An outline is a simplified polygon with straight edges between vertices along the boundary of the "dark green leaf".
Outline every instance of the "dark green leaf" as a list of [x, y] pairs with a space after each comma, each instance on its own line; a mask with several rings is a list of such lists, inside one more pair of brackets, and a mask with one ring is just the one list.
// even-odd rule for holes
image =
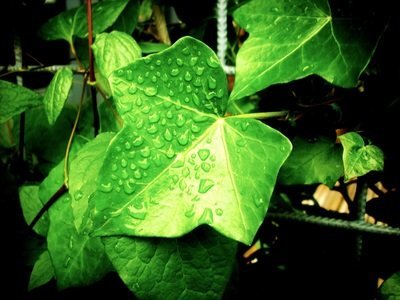
[[54, 278], [54, 271], [51, 259], [48, 251], [46, 249], [39, 257], [37, 261], [36, 261], [31, 274], [29, 283], [28, 290], [31, 290], [43, 285], [50, 281], [50, 280]]
[[129, 35], [122, 32], [114, 31], [110, 33], [103, 33], [98, 35], [95, 42], [92, 46], [96, 62], [96, 65], [102, 75], [107, 78], [115, 70], [125, 66], [133, 62], [137, 59], [141, 57], [141, 49], [133, 38]]
[[3, 123], [0, 123], [0, 147], [9, 148], [15, 146], [16, 141], [14, 136], [13, 133], [14, 121], [13, 119], [9, 119], [9, 120]]
[[293, 146], [293, 150], [289, 157], [285, 162], [280, 170], [278, 179], [280, 183], [285, 185], [304, 184], [310, 184], [323, 183], [330, 187], [333, 187], [337, 180], [344, 175], [342, 156], [343, 151], [340, 145], [336, 144], [328, 138], [321, 137], [311, 142], [299, 137], [297, 137], [292, 140]]
[[31, 108], [36, 107], [42, 104], [42, 100], [40, 95], [28, 89], [6, 81], [0, 80], [0, 123], [6, 122], [11, 118]]
[[333, 84], [345, 87], [352, 87], [356, 85], [359, 75], [366, 67], [376, 46], [376, 42], [381, 32], [377, 24], [371, 24], [372, 18], [364, 17], [353, 18], [349, 15], [333, 17], [327, 0], [302, 0], [293, 2], [276, 0], [269, 1], [259, 0], [253, 0], [238, 8], [234, 13], [234, 18], [250, 35], [238, 52], [236, 63], [236, 76], [235, 85], [231, 95], [231, 99], [239, 99], [276, 83], [280, 83], [302, 78], [311, 74], [317, 74]]
[[106, 103], [104, 102], [99, 105], [100, 125], [100, 132], [118, 132], [121, 128], [117, 121], [117, 117], [118, 116], [114, 115], [113, 110], [115, 110], [115, 114], [118, 114], [115, 109], [115, 107], [110, 107], [113, 105], [110, 103]]
[[341, 142], [344, 150], [343, 153], [343, 162], [344, 166], [345, 180], [350, 180], [351, 178], [361, 176], [371, 171], [382, 171], [384, 163], [384, 156], [382, 151], [377, 146], [373, 145], [365, 145], [363, 138], [359, 134], [355, 132], [350, 132], [343, 135], [339, 136]]
[[[26, 185], [19, 188], [19, 195], [21, 206], [25, 221], [29, 225], [33, 220], [41, 209], [43, 205], [39, 197], [39, 186], [34, 185], [30, 186]], [[49, 220], [46, 212], [33, 228], [36, 233], [43, 236], [47, 235], [49, 224]]]
[[88, 207], [88, 200], [96, 190], [96, 179], [104, 158], [106, 150], [111, 139], [115, 135], [112, 133], [104, 133], [99, 135], [93, 140], [83, 146], [81, 150], [77, 153], [76, 157], [71, 161], [69, 179], [69, 192], [73, 200], [71, 203], [75, 227], [79, 230], [84, 216]]
[[124, 32], [128, 34], [132, 34], [137, 24], [139, 15], [140, 5], [138, 0], [130, 0], [126, 6], [112, 26], [112, 29]]
[[170, 46], [162, 43], [143, 42], [140, 42], [139, 45], [142, 51], [142, 52], [147, 54], [159, 52], [164, 50], [168, 48]]
[[393, 274], [393, 275], [386, 279], [382, 285], [379, 290], [379, 295], [378, 299], [381, 300], [399, 300], [400, 298], [400, 272], [397, 272]]
[[132, 235], [173, 237], [180, 236], [203, 224], [208, 224], [226, 236], [250, 244], [265, 215], [278, 171], [291, 150], [291, 144], [282, 134], [256, 120], [237, 117], [224, 117], [227, 100], [226, 77], [213, 51], [202, 43], [187, 36], [161, 53], [148, 56], [113, 73], [110, 81], [117, 107], [124, 121], [124, 127], [115, 137], [109, 147], [98, 180], [99, 191], [92, 199], [94, 210], [94, 229], [96, 235]]
[[210, 229], [202, 228], [190, 234], [178, 239], [160, 239], [117, 237], [103, 238], [108, 256], [122, 279], [131, 291], [141, 299], [221, 299], [224, 290], [228, 280], [234, 263], [236, 248], [235, 242], [220, 235]]
[[[63, 39], [72, 44], [74, 36], [84, 38], [88, 35], [86, 16], [86, 5], [82, 5], [82, 6], [63, 12], [47, 21], [40, 29], [40, 35], [47, 40], [54, 40]], [[113, 1], [102, 1], [92, 5], [93, 27], [93, 31], [94, 35], [102, 32], [113, 24], [128, 3], [128, 0], [117, 0]]]
[[61, 112], [67, 99], [72, 85], [73, 75], [71, 68], [62, 68], [56, 72], [44, 96], [43, 102], [47, 118], [50, 125], [54, 124]]

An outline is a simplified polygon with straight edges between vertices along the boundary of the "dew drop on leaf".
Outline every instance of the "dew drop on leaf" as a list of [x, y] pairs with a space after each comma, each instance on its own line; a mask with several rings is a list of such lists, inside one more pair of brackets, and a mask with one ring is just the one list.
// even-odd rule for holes
[[113, 187], [111, 182], [107, 183], [101, 183], [99, 189], [99, 190], [103, 192], [108, 193], [112, 191]]
[[203, 67], [198, 67], [195, 72], [196, 72], [197, 75], [200, 76], [204, 73], [205, 68]]
[[216, 215], [218, 216], [222, 216], [223, 214], [223, 210], [221, 208], [217, 208], [215, 211]]
[[211, 168], [211, 165], [209, 163], [203, 162], [201, 165], [202, 170], [206, 172], [209, 172]]
[[150, 163], [148, 159], [149, 158], [146, 158], [139, 160], [137, 163], [140, 168], [146, 170], [150, 167]]
[[178, 75], [179, 75], [180, 72], [178, 68], [174, 68], [170, 71], [170, 75], [174, 77]]
[[64, 262], [64, 266], [66, 269], [69, 265], [71, 258], [71, 257], [67, 255], [65, 258]]
[[[186, 88], [186, 92], [188, 93], [192, 93], [192, 87], [189, 85], [187, 85]], [[190, 101], [189, 100], [187, 97], [187, 101], [185, 100], [186, 103]]]
[[132, 95], [136, 93], [137, 89], [136, 85], [133, 85], [132, 83], [128, 89], [128, 93]]
[[240, 124], [242, 131], [246, 131], [248, 128], [250, 124], [249, 122], [241, 122]]
[[185, 212], [185, 217], [191, 218], [195, 215], [195, 211], [194, 210], [190, 210]]
[[129, 141], [126, 141], [124, 145], [126, 150], [130, 150], [131, 148], [131, 143], [130, 145]]
[[256, 195], [254, 195], [253, 198], [253, 202], [257, 208], [261, 207], [264, 203], [263, 199], [260, 197]]
[[174, 157], [175, 153], [175, 152], [172, 147], [172, 145], [170, 145], [165, 154], [166, 154], [167, 157], [170, 158]]
[[122, 158], [120, 163], [122, 168], [123, 166], [125, 168], [127, 165], [128, 164], [126, 159]]
[[129, 167], [131, 170], [134, 170], [138, 167], [133, 163], [131, 163]]
[[198, 191], [200, 193], [205, 193], [209, 191], [215, 184], [213, 180], [209, 179], [201, 179], [199, 184]]
[[74, 198], [77, 202], [78, 201], [83, 197], [83, 193], [80, 191], [78, 191], [74, 194]]
[[198, 155], [202, 161], [204, 161], [209, 157], [210, 153], [209, 149], [201, 149], [198, 151]]
[[124, 169], [121, 171], [121, 176], [123, 179], [127, 179], [129, 176], [128, 172]]
[[74, 240], [73, 235], [71, 235], [69, 239], [69, 248], [72, 249], [73, 247], [73, 238]]
[[212, 68], [217, 68], [219, 65], [219, 63], [216, 57], [212, 56], [210, 56], [206, 61], [207, 65]]
[[164, 139], [169, 142], [171, 141], [173, 137], [171, 131], [167, 128], [166, 128], [163, 134]]
[[158, 127], [154, 124], [153, 124], [149, 126], [146, 130], [149, 134], [154, 134], [158, 132]]
[[136, 105], [140, 107], [140, 105], [141, 107], [143, 103], [141, 98], [139, 96], [136, 100]]
[[217, 82], [215, 78], [211, 76], [209, 76], [208, 79], [208, 87], [211, 89], [215, 89], [217, 86]]
[[143, 137], [140, 136], [136, 138], [132, 143], [135, 147], [138, 147], [142, 145], [144, 141]]
[[183, 64], [183, 60], [179, 58], [176, 59], [176, 63], [178, 66], [182, 66]]
[[160, 119], [160, 115], [156, 112], [149, 115], [149, 122], [152, 123], [157, 123]]
[[179, 113], [176, 117], [176, 119], [175, 123], [178, 127], [182, 127], [185, 123], [185, 119], [183, 115], [184, 114]]
[[157, 93], [157, 88], [152, 86], [153, 87], [146, 87], [144, 91], [145, 95], [150, 96], [155, 96]]
[[202, 224], [212, 224], [213, 222], [213, 213], [211, 209], [209, 208], [205, 208], [200, 218], [199, 219], [199, 223]]
[[190, 64], [192, 67], [196, 65], [198, 61], [198, 57], [196, 56], [194, 56], [190, 58]]
[[177, 139], [179, 144], [183, 146], [187, 145], [189, 140], [189, 132], [187, 129], [183, 134], [179, 135]]
[[188, 47], [184, 47], [182, 50], [182, 53], [185, 55], [189, 55], [190, 53], [190, 51]]
[[240, 139], [236, 140], [236, 145], [240, 147], [244, 147], [247, 143], [247, 140], [243, 138], [238, 138]]
[[126, 181], [123, 186], [123, 189], [125, 193], [129, 195], [133, 193], [135, 190], [135, 186], [133, 180], [134, 179], [129, 179], [131, 180]]
[[186, 81], [188, 82], [192, 80], [192, 75], [190, 74], [191, 73], [187, 71], [184, 76], [185, 81]]
[[139, 179], [143, 178], [142, 177], [141, 171], [138, 169], [137, 168], [133, 174], [134, 178]]
[[143, 76], [139, 75], [137, 78], [137, 82], [140, 84], [144, 82], [144, 80]]

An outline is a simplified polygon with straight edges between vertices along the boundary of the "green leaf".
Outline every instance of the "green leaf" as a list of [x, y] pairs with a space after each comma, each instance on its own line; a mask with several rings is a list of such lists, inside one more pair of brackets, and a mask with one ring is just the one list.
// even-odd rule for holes
[[238, 101], [229, 101], [227, 111], [231, 114], [235, 115], [238, 114], [242, 114], [249, 113], [257, 111], [259, 105], [260, 97], [257, 95], [254, 95], [247, 97]]
[[344, 87], [352, 87], [356, 85], [360, 73], [365, 69], [375, 49], [377, 40], [383, 28], [375, 24], [371, 24], [372, 17], [364, 16], [360, 18], [349, 15], [342, 15], [337, 17], [332, 14], [327, 0], [302, 0], [293, 2], [276, 0], [269, 1], [259, 0], [252, 0], [239, 8], [233, 13], [234, 18], [250, 35], [237, 54], [235, 85], [231, 95], [231, 99], [238, 99], [256, 92], [273, 84], [287, 82], [313, 74], [318, 74], [331, 83]]
[[393, 274], [393, 275], [386, 279], [380, 288], [379, 291], [378, 299], [381, 300], [396, 300], [400, 299], [400, 272], [397, 272]]
[[15, 146], [16, 141], [14, 135], [13, 136], [14, 121], [13, 119], [9, 119], [9, 120], [3, 123], [0, 123], [0, 147], [6, 148], [10, 148], [14, 146]]
[[100, 124], [100, 132], [118, 132], [121, 128], [120, 124], [117, 121], [116, 117], [111, 109], [115, 109], [115, 107], [109, 107], [113, 104], [109, 103], [102, 102], [99, 106]]
[[45, 284], [54, 278], [54, 271], [51, 259], [48, 251], [46, 249], [39, 257], [37, 261], [36, 261], [31, 274], [28, 289], [30, 291], [36, 288]]
[[343, 162], [344, 166], [345, 180], [349, 180], [354, 177], [358, 177], [366, 174], [371, 171], [382, 171], [384, 164], [384, 157], [383, 153], [381, 149], [374, 145], [365, 145], [363, 138], [359, 134], [355, 132], [350, 132], [339, 136], [339, 138], [343, 147]]
[[[45, 40], [54, 40], [63, 39], [67, 41], [71, 44], [73, 44], [73, 37], [78, 37], [83, 38], [87, 37], [88, 33], [86, 17], [86, 5], [81, 5], [80, 7], [65, 11], [47, 21], [40, 29], [39, 33]], [[114, 1], [102, 1], [92, 5], [93, 33], [95, 35], [102, 32], [113, 24], [128, 3], [128, 0], [116, 0]]]
[[236, 246], [235, 242], [205, 228], [178, 239], [160, 239], [117, 237], [103, 238], [107, 254], [123, 281], [134, 294], [140, 299], [221, 299], [232, 269], [235, 258]]
[[44, 96], [43, 102], [47, 118], [50, 125], [54, 124], [61, 112], [67, 99], [72, 85], [73, 77], [73, 71], [69, 68], [63, 68], [58, 70], [51, 81], [49, 86]]
[[112, 29], [115, 30], [124, 32], [128, 34], [132, 34], [137, 24], [139, 15], [140, 5], [138, 0], [130, 0], [126, 6], [112, 26]]
[[278, 181], [282, 184], [286, 185], [323, 183], [330, 187], [333, 187], [337, 180], [344, 174], [342, 158], [342, 147], [324, 136], [310, 142], [300, 137], [295, 137], [292, 142], [293, 144], [293, 151], [283, 165], [279, 173]]
[[170, 46], [162, 43], [143, 42], [140, 42], [139, 45], [142, 51], [142, 52], [147, 54], [159, 52], [164, 50], [168, 48]]
[[227, 101], [226, 77], [214, 53], [204, 44], [190, 37], [181, 39], [165, 51], [138, 60], [134, 63], [113, 73], [109, 78], [117, 108], [124, 120], [124, 127], [115, 137], [109, 147], [98, 180], [98, 191], [91, 201], [94, 213], [94, 230], [96, 235], [132, 235], [170, 237], [180, 236], [203, 224], [208, 224], [228, 237], [250, 244], [265, 216], [278, 171], [290, 152], [291, 145], [287, 138], [275, 130], [256, 120], [237, 117], [224, 117]]
[[95, 42], [92, 47], [97, 67], [102, 75], [107, 78], [114, 70], [125, 66], [141, 57], [141, 49], [134, 39], [129, 35], [122, 32], [114, 31], [110, 33], [103, 33], [98, 35]]
[[83, 146], [72, 161], [70, 166], [69, 183], [69, 192], [73, 200], [71, 203], [75, 227], [79, 230], [84, 216], [88, 207], [88, 200], [96, 190], [96, 179], [104, 158], [107, 147], [111, 139], [115, 135], [112, 133], [104, 133], [99, 135], [93, 140]]
[[[39, 186], [35, 185], [30, 186], [26, 185], [19, 188], [19, 194], [20, 202], [25, 221], [29, 225], [33, 220], [41, 209], [43, 205], [39, 197]], [[43, 236], [47, 235], [49, 225], [49, 221], [47, 213], [45, 213], [33, 228], [36, 233]]]
[[139, 16], [139, 22], [145, 22], [149, 20], [150, 20], [151, 17], [153, 12], [152, 7], [153, 0], [143, 0], [140, 7]]
[[31, 108], [36, 107], [42, 104], [42, 100], [40, 95], [28, 89], [23, 87], [6, 81], [0, 80], [0, 123], [4, 123], [11, 118]]

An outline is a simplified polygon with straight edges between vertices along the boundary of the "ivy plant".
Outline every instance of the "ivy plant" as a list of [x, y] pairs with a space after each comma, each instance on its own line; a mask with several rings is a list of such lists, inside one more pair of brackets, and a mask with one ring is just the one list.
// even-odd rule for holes
[[[19, 85], [1, 80], [0, 122], [10, 127], [21, 113], [38, 116], [39, 109], [45, 121], [41, 131], [49, 132], [58, 126], [68, 135], [60, 135], [60, 151], [52, 150], [41, 182], [22, 184], [19, 190], [20, 202], [26, 222], [43, 239], [45, 248], [34, 263], [28, 289], [34, 289], [55, 279], [60, 289], [92, 284], [111, 272], [117, 272], [123, 282], [139, 299], [220, 299], [223, 294], [233, 269], [238, 243], [251, 245], [266, 216], [272, 194], [277, 184], [290, 185], [323, 183], [332, 188], [341, 177], [346, 181], [383, 169], [383, 152], [355, 131], [334, 138], [321, 136], [311, 142], [300, 136], [289, 138], [265, 121], [276, 116], [291, 118], [288, 112], [249, 112], [257, 106], [248, 103], [250, 97], [276, 83], [287, 83], [316, 73], [333, 86], [354, 87], [371, 58], [380, 34], [365, 39], [361, 34], [365, 28], [342, 16], [334, 16], [327, 0], [305, 0], [294, 2], [253, 0], [233, 9], [232, 17], [249, 35], [237, 53], [235, 83], [230, 94], [226, 75], [214, 50], [198, 39], [188, 36], [180, 37], [171, 46], [134, 40], [132, 34], [143, 16], [151, 13], [151, 1], [116, 0], [98, 2], [92, 5], [92, 15], [87, 14], [85, 5], [65, 11], [47, 21], [40, 29], [40, 36], [47, 40], [66, 40], [79, 65], [78, 69], [66, 66], [56, 72], [43, 95]], [[83, 77], [83, 89], [79, 108], [69, 108], [74, 72]], [[87, 68], [77, 49], [79, 39], [89, 39]], [[95, 103], [92, 117], [85, 103], [85, 89], [89, 87], [93, 91], [89, 98]], [[90, 123], [100, 112], [100, 133], [93, 135]], [[77, 117], [66, 125], [66, 111], [76, 112]], [[97, 106], [97, 91], [103, 96], [104, 102]], [[34, 131], [40, 128], [27, 122], [26, 127]], [[14, 132], [24, 132], [24, 127], [15, 126]], [[86, 20], [94, 26], [88, 30]]]

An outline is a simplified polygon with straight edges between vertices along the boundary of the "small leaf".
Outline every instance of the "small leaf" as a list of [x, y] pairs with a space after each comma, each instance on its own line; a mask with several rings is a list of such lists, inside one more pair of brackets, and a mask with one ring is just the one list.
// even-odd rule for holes
[[147, 54], [159, 52], [164, 50], [168, 48], [170, 46], [162, 43], [143, 42], [140, 42], [139, 45], [143, 53]]
[[130, 0], [126, 6], [112, 26], [112, 30], [115, 30], [124, 32], [128, 34], [132, 34], [137, 24], [139, 15], [140, 5], [138, 0]]
[[43, 102], [47, 118], [50, 125], [54, 124], [61, 112], [67, 99], [72, 85], [73, 75], [71, 68], [63, 68], [58, 70], [51, 81], [49, 86], [45, 94]]
[[28, 289], [30, 291], [47, 283], [52, 279], [54, 278], [54, 271], [51, 259], [49, 253], [46, 249], [39, 257], [35, 263], [31, 274]]
[[288, 185], [303, 184], [310, 184], [323, 183], [330, 187], [333, 187], [337, 180], [344, 174], [342, 158], [342, 148], [329, 139], [324, 137], [320, 137], [315, 141], [310, 142], [297, 136], [292, 142], [293, 144], [293, 151], [283, 165], [279, 173], [278, 180], [281, 184]]
[[133, 38], [129, 35], [122, 32], [114, 31], [110, 33], [103, 33], [98, 35], [95, 42], [92, 47], [96, 62], [96, 65], [103, 76], [107, 78], [115, 70], [125, 66], [141, 57], [141, 49]]
[[[19, 195], [21, 206], [25, 221], [29, 225], [40, 211], [43, 205], [39, 197], [39, 186], [34, 185], [30, 186], [26, 185], [19, 188]], [[33, 228], [36, 233], [43, 236], [47, 235], [49, 224], [49, 220], [46, 212]]]
[[96, 179], [104, 158], [106, 150], [111, 139], [115, 135], [112, 133], [104, 133], [99, 135], [93, 140], [83, 146], [71, 162], [70, 169], [69, 192], [73, 200], [71, 203], [75, 226], [79, 232], [81, 226], [82, 220], [86, 212], [88, 205], [88, 201], [97, 188]]
[[0, 80], [0, 123], [4, 123], [14, 116], [15, 116], [31, 108], [36, 107], [42, 104], [42, 100], [40, 95], [28, 89], [23, 87], [6, 81]]
[[378, 296], [378, 300], [396, 300], [400, 299], [400, 272], [396, 272], [391, 276], [384, 281], [379, 290]]
[[224, 290], [230, 276], [235, 258], [236, 248], [236, 243], [208, 229], [203, 228], [179, 239], [160, 239], [117, 237], [103, 238], [108, 256], [122, 279], [129, 289], [140, 299], [221, 299]]
[[344, 149], [343, 154], [343, 159], [345, 176], [345, 180], [349, 180], [354, 177], [358, 177], [366, 174], [371, 171], [382, 171], [384, 164], [384, 156], [382, 150], [376, 146], [372, 145], [367, 145], [365, 146], [363, 138], [357, 133], [353, 132], [350, 132], [343, 135], [339, 136], [341, 142]]
[[237, 117], [222, 117], [225, 113], [227, 102], [226, 76], [215, 55], [208, 46], [192, 38], [186, 36], [165, 51], [138, 60], [134, 63], [116, 71], [109, 77], [117, 108], [124, 120], [124, 127], [111, 142], [98, 178], [98, 191], [91, 200], [95, 235], [132, 235], [170, 237], [180, 236], [203, 224], [208, 224], [228, 237], [250, 244], [258, 228], [264, 219], [279, 168], [290, 153], [291, 144], [282, 134], [256, 120]]
[[[80, 7], [65, 11], [47, 21], [40, 29], [39, 35], [48, 40], [54, 40], [63, 39], [67, 41], [71, 44], [73, 43], [73, 37], [78, 37], [83, 38], [87, 37], [88, 33], [86, 17], [86, 5], [81, 5]], [[93, 33], [95, 35], [102, 32], [113, 24], [128, 3], [128, 0], [117, 0], [113, 1], [104, 1], [98, 2], [92, 5]]]
[[139, 22], [144, 22], [148, 21], [151, 17], [153, 12], [152, 7], [153, 0], [143, 0], [140, 7], [139, 16]]
[[360, 74], [366, 67], [375, 49], [377, 41], [383, 29], [383, 25], [371, 22], [376, 18], [365, 16], [359, 18], [352, 15], [342, 15], [336, 16], [332, 14], [327, 0], [302, 0], [293, 2], [276, 0], [269, 1], [259, 0], [253, 0], [238, 8], [233, 14], [235, 21], [250, 34], [248, 38], [238, 52], [236, 62], [236, 76], [235, 85], [231, 95], [231, 99], [239, 99], [252, 94], [273, 84], [286, 82], [302, 78], [311, 74], [318, 74], [331, 83], [344, 87], [352, 87], [356, 85]]

